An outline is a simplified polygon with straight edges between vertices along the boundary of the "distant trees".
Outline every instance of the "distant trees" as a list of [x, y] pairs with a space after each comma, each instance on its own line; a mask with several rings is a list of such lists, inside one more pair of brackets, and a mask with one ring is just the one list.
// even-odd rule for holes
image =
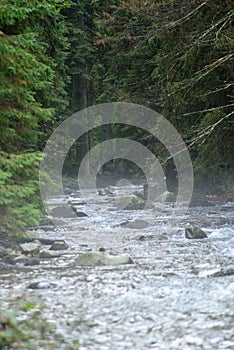
[[[197, 183], [202, 190], [210, 193], [229, 189], [233, 179], [233, 120], [233, 0], [227, 0], [162, 0], [156, 1], [126, 0], [66, 0], [33, 0], [29, 2], [25, 0], [0, 0], [0, 103], [0, 226], [17, 230], [35, 222], [39, 212], [38, 189], [38, 169], [40, 154], [49, 135], [62, 119], [76, 111], [97, 103], [117, 101], [133, 102], [147, 106], [161, 113], [172, 122], [187, 142], [193, 159]], [[163, 150], [157, 140], [142, 130], [129, 126], [122, 130], [120, 125], [110, 125], [89, 132], [76, 142], [69, 154], [66, 164], [67, 173], [71, 173], [74, 165], [78, 165], [85, 153], [94, 145], [109, 137], [129, 137], [149, 147], [162, 160], [166, 158]], [[173, 165], [170, 160], [169, 168], [173, 170]]]
[[[112, 100], [136, 102], [150, 107], [160, 112], [171, 121], [180, 132], [190, 148], [194, 162], [197, 184], [205, 190], [216, 192], [231, 184], [233, 180], [233, 150], [233, 60], [234, 56], [233, 47], [234, 42], [233, 31], [233, 0], [209, 0], [177, 1], [165, 0], [161, 1], [119, 0], [106, 3], [99, 0], [96, 18], [97, 29], [96, 42], [102, 55], [99, 65], [100, 72], [98, 101]], [[149, 145], [150, 138], [146, 137]], [[154, 139], [151, 146], [155, 145]]]

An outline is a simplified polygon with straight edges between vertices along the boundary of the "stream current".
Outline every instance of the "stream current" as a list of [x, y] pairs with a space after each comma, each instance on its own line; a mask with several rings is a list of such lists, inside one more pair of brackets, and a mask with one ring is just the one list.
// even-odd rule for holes
[[[58, 333], [65, 339], [60, 345], [60, 349], [76, 349], [70, 346], [77, 338], [79, 345], [75, 348], [81, 350], [178, 350], [194, 350], [198, 349], [213, 350], [234, 350], [234, 275], [221, 277], [209, 277], [213, 273], [223, 267], [233, 264], [234, 258], [234, 215], [233, 202], [203, 207], [199, 206], [189, 208], [188, 212], [174, 229], [167, 233], [167, 223], [172, 211], [172, 203], [166, 203], [161, 214], [156, 213], [156, 209], [136, 210], [119, 210], [113, 207], [113, 202], [116, 195], [129, 193], [133, 190], [140, 192], [144, 188], [140, 185], [133, 186], [111, 187], [112, 194], [106, 193], [98, 197], [91, 192], [87, 194], [89, 199], [87, 205], [79, 191], [69, 194], [69, 200], [76, 209], [89, 215], [76, 219], [61, 219], [59, 229], [52, 226], [41, 226], [36, 229], [36, 236], [43, 238], [64, 239], [70, 247], [60, 257], [53, 259], [44, 259], [39, 266], [28, 266], [18, 265], [3, 269], [0, 273], [0, 287], [1, 303], [6, 307], [15, 298], [27, 299], [35, 296], [46, 306], [44, 312], [45, 318], [55, 326]], [[92, 250], [97, 251], [102, 247], [109, 253], [130, 255], [135, 263], [131, 265], [105, 266], [75, 266], [74, 261], [78, 254]], [[201, 240], [187, 240], [184, 235], [184, 230], [187, 223], [195, 224], [205, 231], [209, 238]], [[123, 221], [137, 219], [144, 220], [150, 225], [144, 229], [133, 229], [119, 226]], [[28, 289], [29, 284], [37, 281], [48, 281], [54, 287], [46, 289]], [[54, 204], [62, 204], [60, 198], [53, 198]]]

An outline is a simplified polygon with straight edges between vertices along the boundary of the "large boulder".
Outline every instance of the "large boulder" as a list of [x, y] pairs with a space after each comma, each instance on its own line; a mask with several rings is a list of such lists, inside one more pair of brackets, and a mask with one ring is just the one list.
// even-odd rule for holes
[[51, 215], [54, 217], [58, 217], [65, 218], [73, 217], [74, 213], [71, 207], [68, 207], [64, 205], [62, 205], [54, 207], [51, 211]]
[[29, 255], [27, 254], [34, 255], [38, 255], [40, 250], [41, 244], [40, 242], [36, 241], [29, 243], [24, 243], [19, 245], [19, 248], [22, 253], [22, 254]]
[[60, 250], [64, 250], [68, 249], [68, 247], [67, 243], [63, 240], [56, 240], [58, 241], [54, 241], [50, 248], [50, 250], [54, 250], [55, 251]]
[[205, 232], [201, 229], [195, 226], [191, 226], [193, 225], [186, 227], [185, 232], [185, 237], [188, 239], [202, 239], [207, 238], [207, 236]]
[[83, 266], [86, 265], [90, 266], [103, 265], [114, 265], [129, 264], [133, 264], [133, 260], [129, 256], [125, 255], [112, 255], [102, 252], [88, 252], [86, 253], [80, 254], [76, 260], [75, 260], [74, 264]]
[[67, 218], [74, 217], [74, 215], [78, 217], [87, 217], [88, 215], [83, 212], [77, 210], [74, 206], [70, 205], [66, 206], [64, 205], [60, 205], [55, 207], [51, 210], [51, 215], [54, 217]]
[[122, 196], [115, 199], [113, 206], [119, 209], [132, 210], [144, 209], [145, 205], [146, 204], [144, 200], [139, 197], [135, 195], [129, 195], [125, 196]]

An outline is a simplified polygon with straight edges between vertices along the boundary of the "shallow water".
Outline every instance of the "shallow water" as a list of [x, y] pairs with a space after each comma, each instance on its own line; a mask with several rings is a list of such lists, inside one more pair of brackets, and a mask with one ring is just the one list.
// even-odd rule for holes
[[[88, 217], [60, 221], [60, 227], [39, 227], [36, 234], [41, 237], [65, 239], [70, 248], [59, 258], [44, 261], [38, 266], [33, 267], [15, 266], [7, 267], [1, 271], [0, 285], [2, 306], [6, 307], [16, 296], [25, 299], [36, 296], [46, 307], [44, 312], [46, 319], [56, 326], [57, 332], [63, 336], [64, 342], [60, 344], [60, 349], [69, 349], [73, 341], [77, 339], [80, 345], [76, 349], [89, 350], [98, 350], [191, 349], [230, 350], [234, 349], [234, 275], [216, 278], [208, 276], [222, 267], [234, 264], [234, 216], [233, 203], [208, 207], [192, 207], [178, 223], [176, 227], [168, 227], [168, 220], [172, 212], [172, 204], [167, 203], [161, 213], [157, 209], [139, 210], [116, 210], [113, 206], [116, 194], [142, 190], [142, 186], [125, 187], [112, 187], [113, 195], [98, 196], [91, 192], [86, 194], [87, 205], [79, 192], [69, 195], [69, 199], [79, 211], [87, 213]], [[98, 249], [103, 246], [107, 252], [128, 254], [134, 259], [134, 265], [85, 267], [74, 266], [75, 257], [81, 252]], [[209, 237], [203, 240], [188, 240], [184, 238], [184, 226], [189, 222], [202, 227]], [[150, 226], [140, 231], [117, 226], [122, 222], [136, 218], [146, 220]], [[53, 288], [33, 290], [28, 289], [29, 284], [38, 281], [48, 281]], [[57, 198], [53, 201], [59, 203], [61, 199]]]

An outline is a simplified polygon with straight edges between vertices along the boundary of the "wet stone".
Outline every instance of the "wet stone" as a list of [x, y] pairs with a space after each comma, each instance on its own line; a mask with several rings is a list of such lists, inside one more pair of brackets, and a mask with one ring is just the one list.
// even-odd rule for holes
[[61, 255], [61, 254], [55, 251], [51, 250], [44, 250], [46, 251], [42, 251], [39, 255], [39, 258], [47, 259], [60, 257]]
[[202, 206], [204, 207], [215, 206], [215, 204], [209, 201], [205, 198], [192, 198], [192, 199], [189, 205], [191, 207]]
[[24, 265], [27, 266], [32, 266], [39, 265], [40, 263], [40, 261], [38, 257], [32, 257], [34, 258], [25, 261]]
[[88, 253], [84, 253], [79, 255], [77, 259], [75, 260], [74, 265], [82, 265], [80, 266], [86, 265], [90, 266], [103, 265], [114, 265], [129, 264], [133, 264], [133, 261], [130, 256], [126, 255], [112, 255], [102, 252], [90, 252]]
[[9, 256], [9, 254], [5, 248], [1, 247], [0, 248], [0, 258], [3, 258], [7, 256], [8, 254]]
[[74, 213], [72, 207], [68, 205], [68, 206], [63, 205], [55, 207], [51, 211], [51, 215], [54, 217], [58, 217], [65, 218], [74, 217]]
[[89, 216], [85, 213], [80, 211], [78, 211], [75, 209], [74, 211], [77, 217], [86, 217]]
[[114, 206], [115, 207], [119, 209], [131, 210], [135, 210], [144, 209], [146, 202], [139, 197], [135, 195], [129, 195], [127, 196], [123, 196], [116, 199], [113, 204]]
[[188, 239], [202, 239], [207, 238], [207, 236], [205, 232], [201, 229], [195, 226], [188, 226], [190, 227], [186, 227], [185, 232], [185, 237]]
[[51, 210], [51, 214], [53, 217], [60, 218], [73, 218], [74, 216], [74, 215], [78, 217], [85, 217], [89, 216], [85, 213], [81, 211], [78, 211], [73, 205], [69, 205], [65, 206], [66, 205], [62, 205], [56, 207]]
[[219, 271], [216, 272], [211, 275], [213, 277], [220, 277], [234, 275], [234, 265], [230, 265], [232, 266], [228, 266], [223, 268]]
[[63, 240], [61, 241], [54, 241], [54, 242], [50, 248], [50, 250], [54, 250], [55, 251], [60, 250], [64, 250], [68, 249], [68, 247], [67, 243]]
[[156, 236], [149, 234], [151, 235], [147, 234], [149, 235], [141, 235], [137, 237], [137, 240], [141, 241], [145, 241], [154, 239], [155, 237]]
[[51, 245], [58, 240], [54, 239], [44, 238], [37, 238], [34, 240], [38, 241], [43, 245]]
[[105, 252], [106, 249], [104, 247], [100, 247], [99, 250], [101, 252]]
[[29, 262], [29, 258], [28, 257], [24, 255], [19, 255], [21, 256], [17, 256], [13, 259], [13, 263], [16, 264], [25, 264], [28, 260]]
[[40, 282], [34, 282], [30, 284], [27, 288], [30, 289], [50, 289], [56, 287], [56, 285], [57, 284], [46, 281], [42, 281]]
[[20, 244], [19, 248], [22, 253], [26, 255], [30, 254], [31, 255], [38, 255], [40, 250], [40, 246], [41, 246], [40, 242], [31, 242], [33, 243], [28, 243]]
[[127, 221], [123, 223], [120, 224], [121, 227], [124, 227], [134, 229], [143, 229], [148, 227], [150, 225], [144, 220], [137, 219], [133, 221]]

